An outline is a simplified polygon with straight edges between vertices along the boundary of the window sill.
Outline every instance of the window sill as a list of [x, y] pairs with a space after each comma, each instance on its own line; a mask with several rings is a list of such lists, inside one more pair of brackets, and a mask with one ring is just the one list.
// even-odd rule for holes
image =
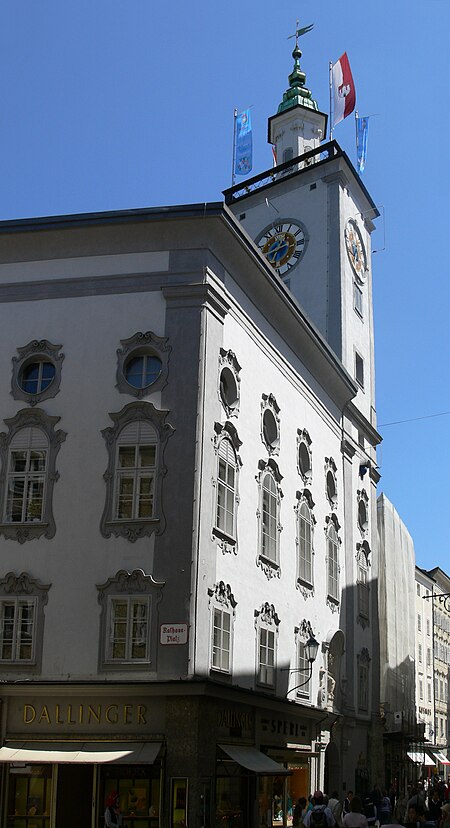
[[226, 533], [222, 530], [215, 526], [212, 531], [213, 535], [231, 547], [235, 547], [237, 543], [236, 538]]
[[232, 674], [228, 671], [223, 671], [217, 668], [211, 667], [210, 670], [210, 677], [216, 681], [222, 682], [226, 684], [232, 684]]
[[150, 536], [160, 528], [160, 518], [147, 518], [149, 519], [127, 520], [114, 520], [106, 521], [102, 527], [104, 536], [109, 538], [112, 534], [116, 537], [122, 537], [134, 543], [136, 540], [146, 536]]
[[133, 662], [124, 660], [124, 661], [115, 660], [117, 661], [104, 661], [100, 669], [104, 672], [109, 671], [130, 671], [137, 670], [139, 671], [152, 669], [152, 665], [151, 661]]
[[312, 591], [314, 589], [314, 585], [312, 582], [298, 576], [297, 580], [297, 584], [307, 589]]
[[281, 568], [279, 563], [272, 560], [261, 555], [259, 555], [257, 560], [257, 564], [263, 571], [269, 580], [274, 577], [281, 578]]

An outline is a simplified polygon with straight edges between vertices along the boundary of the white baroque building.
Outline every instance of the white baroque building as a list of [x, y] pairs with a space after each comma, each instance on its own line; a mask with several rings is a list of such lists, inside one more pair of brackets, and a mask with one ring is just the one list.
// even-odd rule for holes
[[[225, 202], [4, 222], [0, 224], [0, 420], [0, 549], [0, 606], [2, 826], [52, 828], [61, 824], [101, 826], [106, 797], [116, 789], [129, 828], [184, 826], [290, 826], [293, 800], [318, 788], [364, 791], [383, 776], [379, 684], [376, 430], [370, 237], [378, 210], [338, 143], [323, 143], [327, 125], [306, 87], [296, 47], [289, 89], [268, 128], [284, 164], [225, 192]], [[310, 639], [319, 645], [308, 662]]]

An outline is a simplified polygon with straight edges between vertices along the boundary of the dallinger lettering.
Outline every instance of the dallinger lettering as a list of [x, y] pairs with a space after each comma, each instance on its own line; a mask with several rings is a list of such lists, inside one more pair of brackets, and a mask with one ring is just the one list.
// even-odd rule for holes
[[57, 703], [53, 705], [48, 704], [36, 705], [26, 703], [23, 708], [23, 723], [27, 725], [36, 724], [59, 725], [98, 725], [102, 724], [111, 725], [146, 725], [147, 706], [141, 704], [79, 704], [75, 705], [70, 703], [64, 704]]

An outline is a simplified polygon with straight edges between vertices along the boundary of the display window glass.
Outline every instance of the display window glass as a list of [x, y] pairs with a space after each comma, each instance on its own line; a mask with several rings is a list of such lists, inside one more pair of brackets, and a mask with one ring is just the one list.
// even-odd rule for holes
[[100, 782], [100, 801], [98, 817], [98, 828], [104, 828], [104, 815], [107, 801], [113, 792], [117, 792], [119, 799], [119, 807], [124, 823], [130, 828], [160, 828], [160, 800], [161, 794], [160, 775], [160, 768], [158, 764], [138, 766], [110, 765], [101, 769]]
[[52, 794], [53, 777], [51, 765], [36, 765], [31, 766], [17, 767], [10, 767], [7, 806], [7, 821], [9, 828], [48, 828], [50, 825]]

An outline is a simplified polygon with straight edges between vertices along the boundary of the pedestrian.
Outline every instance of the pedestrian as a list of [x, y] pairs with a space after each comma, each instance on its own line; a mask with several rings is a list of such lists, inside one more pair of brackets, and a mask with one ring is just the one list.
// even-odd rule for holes
[[332, 812], [336, 822], [337, 826], [341, 826], [342, 809], [342, 805], [339, 799], [338, 791], [333, 791], [328, 801], [328, 806]]
[[343, 815], [350, 812], [350, 804], [353, 797], [353, 791], [349, 790], [343, 802]]
[[300, 797], [297, 802], [294, 808], [293, 815], [293, 820], [292, 824], [294, 828], [301, 828], [303, 825], [303, 817], [306, 812], [307, 808], [307, 801], [305, 797]]
[[441, 820], [441, 809], [443, 802], [439, 789], [436, 786], [432, 791], [432, 792], [428, 799], [428, 810], [427, 817], [429, 821], [433, 821], [437, 823]]
[[336, 824], [335, 819], [329, 807], [325, 805], [324, 794], [318, 790], [313, 794], [313, 806], [312, 810], [307, 811], [303, 818], [303, 822], [304, 828], [333, 828]]
[[367, 818], [363, 812], [363, 806], [361, 800], [358, 796], [353, 796], [350, 802], [350, 811], [345, 814], [342, 821], [343, 828], [368, 828], [369, 824]]
[[119, 806], [119, 796], [116, 791], [112, 791], [108, 796], [106, 802], [106, 808], [104, 816], [105, 828], [122, 828], [122, 815]]
[[450, 803], [445, 803], [441, 808], [442, 817], [439, 824], [439, 828], [450, 828]]
[[377, 807], [377, 815], [380, 825], [386, 825], [391, 823], [391, 801], [385, 789], [384, 791], [383, 789], [381, 799]]
[[374, 826], [377, 820], [377, 810], [375, 805], [372, 800], [371, 796], [365, 797], [364, 803], [363, 810], [368, 822], [369, 827]]

